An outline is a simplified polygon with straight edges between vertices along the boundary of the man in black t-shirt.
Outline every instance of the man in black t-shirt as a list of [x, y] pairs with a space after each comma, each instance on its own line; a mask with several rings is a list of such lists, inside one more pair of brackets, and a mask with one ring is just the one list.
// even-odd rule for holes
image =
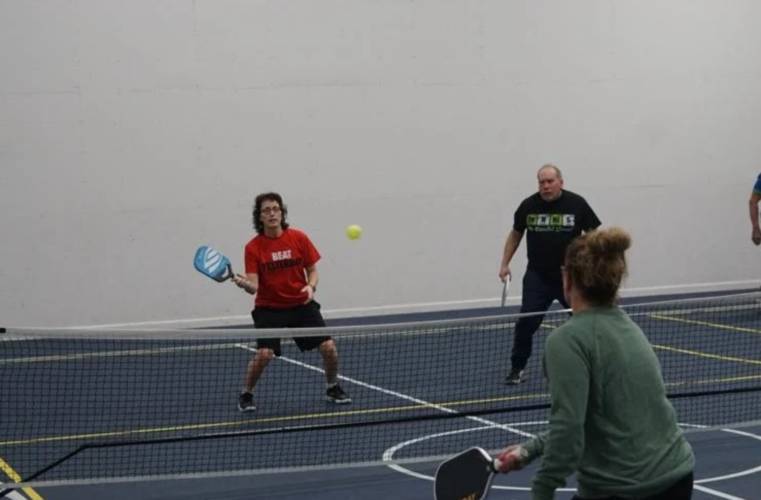
[[[513, 228], [507, 238], [498, 275], [503, 282], [511, 276], [510, 263], [526, 231], [528, 264], [523, 280], [521, 313], [546, 312], [555, 299], [565, 307], [569, 308], [563, 293], [561, 269], [567, 247], [571, 241], [582, 233], [595, 229], [602, 223], [583, 197], [563, 189], [562, 172], [554, 165], [548, 164], [541, 167], [537, 174], [539, 188], [537, 192], [523, 201], [515, 212]], [[520, 318], [516, 324], [511, 359], [511, 370], [505, 381], [509, 384], [520, 384], [532, 347], [532, 336], [539, 327], [544, 315], [539, 314]]]

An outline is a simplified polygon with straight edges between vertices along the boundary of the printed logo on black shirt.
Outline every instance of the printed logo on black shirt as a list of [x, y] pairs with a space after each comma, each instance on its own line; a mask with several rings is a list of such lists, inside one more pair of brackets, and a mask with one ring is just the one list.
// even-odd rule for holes
[[527, 230], [537, 232], [569, 232], [574, 230], [575, 222], [575, 214], [562, 214], [555, 213], [551, 214], [528, 214], [526, 220]]

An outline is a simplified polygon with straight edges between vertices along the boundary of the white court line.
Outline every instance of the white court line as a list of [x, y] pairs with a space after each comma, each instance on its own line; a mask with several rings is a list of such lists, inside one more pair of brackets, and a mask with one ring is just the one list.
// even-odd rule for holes
[[[710, 495], [729, 500], [748, 500], [744, 498], [731, 495], [700, 485], [700, 483], [715, 482], [750, 475], [761, 471], [761, 466], [722, 476], [717, 476], [694, 481], [693, 488]], [[443, 432], [415, 438], [398, 444], [386, 450], [383, 456], [384, 461], [391, 461], [395, 452], [404, 447], [421, 441], [443, 437], [450, 435], [483, 430], [489, 427], [481, 427]], [[388, 466], [405, 475], [432, 482], [436, 479], [432, 476], [413, 471], [400, 465], [393, 464]], [[529, 492], [532, 488], [524, 486], [514, 486], [492, 485], [491, 488], [498, 490], [521, 491]], [[758, 440], [761, 440], [761, 435], [754, 434], [733, 429], [717, 429], [724, 432], [732, 433]], [[523, 422], [513, 425], [535, 425], [547, 422]], [[681, 423], [681, 426], [700, 428], [704, 428], [705, 426]], [[555, 491], [575, 491], [575, 488], [559, 488]]]
[[[393, 455], [399, 450], [407, 446], [423, 441], [452, 435], [478, 431], [492, 428], [489, 426], [484, 427], [461, 429], [423, 436], [399, 443], [385, 451], [383, 455], [383, 461], [389, 461], [393, 460]], [[397, 464], [392, 464], [387, 466], [405, 475], [432, 482], [435, 482], [435, 477], [416, 472]], [[522, 491], [530, 491], [530, 487], [519, 487], [496, 485], [492, 485], [491, 489], [501, 490]], [[534, 422], [522, 422], [518, 424], [524, 426], [546, 424], [546, 421], [538, 421]], [[574, 492], [577, 488], [561, 487], [555, 491], [566, 492]]]
[[748, 500], [744, 498], [731, 495], [721, 492], [705, 487], [696, 484], [692, 486], [695, 489], [714, 496], [728, 500]]
[[[0, 498], [4, 499], [17, 500], [29, 500], [25, 497], [19, 493], [15, 490], [14, 490], [1, 497]], [[4, 489], [3, 483], [0, 482], [0, 490]]]
[[[761, 464], [759, 466], [723, 476], [717, 476], [694, 481], [696, 485], [719, 481], [735, 479], [741, 477], [761, 472]], [[722, 428], [717, 430], [761, 441], [761, 435], [729, 428]], [[694, 426], [699, 428], [703, 426]]]
[[[454, 414], [459, 414], [458, 411], [404, 394], [386, 389], [351, 378], [346, 376], [338, 375], [338, 379], [373, 390], [434, 409], [447, 413]], [[533, 434], [525, 432], [515, 428], [475, 416], [464, 416], [468, 419], [490, 427], [504, 430], [518, 434], [527, 437], [533, 437]], [[279, 359], [304, 368], [324, 374], [324, 370], [320, 368], [286, 357], [280, 355]], [[242, 344], [238, 347], [255, 353], [256, 349]]]
[[[460, 413], [455, 410], [404, 394], [367, 383], [346, 376], [338, 375], [338, 379], [373, 390], [447, 413], [454, 414]], [[720, 477], [714, 477], [696, 481], [693, 487], [707, 494], [728, 500], [747, 500], [741, 497], [732, 496], [700, 485], [699, 483], [707, 483], [746, 475], [761, 471], [761, 466], [756, 468]], [[535, 435], [505, 424], [501, 424], [475, 416], [464, 416], [468, 419], [483, 424], [487, 427], [499, 429], [515, 433], [527, 437], [531, 437]], [[298, 366], [323, 374], [325, 370], [284, 356], [280, 356], [279, 359]], [[388, 467], [398, 472], [423, 479], [433, 480], [433, 478], [423, 476], [394, 464], [389, 464]], [[721, 430], [761, 440], [761, 436], [746, 432], [728, 429]], [[247, 345], [239, 344], [239, 348], [256, 353], [256, 349]], [[497, 489], [513, 489], [499, 486], [493, 486]], [[476, 428], [471, 430], [480, 430]], [[562, 489], [566, 491], [571, 489]]]

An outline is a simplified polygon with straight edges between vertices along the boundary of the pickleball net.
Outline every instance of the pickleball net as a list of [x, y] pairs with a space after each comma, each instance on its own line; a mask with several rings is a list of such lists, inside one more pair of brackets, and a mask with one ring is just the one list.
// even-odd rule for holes
[[[36, 330], [8, 328], [0, 337], [0, 455], [6, 476], [0, 489], [133, 480], [221, 476], [415, 462], [436, 461], [473, 445], [496, 449], [541, 429], [548, 415], [549, 400], [540, 362], [546, 335], [568, 318], [568, 311], [548, 311], [536, 336], [525, 382], [516, 386], [505, 386], [516, 314], [454, 320], [319, 329], [257, 330], [250, 328], [187, 330], [118, 330], [64, 329]], [[761, 425], [761, 292], [741, 294], [623, 306], [648, 337], [660, 361], [667, 389], [685, 430]], [[348, 405], [336, 405], [326, 400], [321, 357], [317, 351], [301, 353], [290, 337], [331, 335], [338, 346], [340, 382], [353, 401]], [[284, 338], [282, 355], [269, 365], [254, 392], [257, 411], [241, 413], [236, 408], [247, 365], [256, 348], [256, 338]]]

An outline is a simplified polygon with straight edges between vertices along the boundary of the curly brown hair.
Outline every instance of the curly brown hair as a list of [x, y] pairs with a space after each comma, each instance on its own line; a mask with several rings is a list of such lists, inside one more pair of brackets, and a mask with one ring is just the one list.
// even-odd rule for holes
[[623, 279], [627, 273], [627, 266], [625, 252], [631, 245], [631, 237], [626, 231], [618, 227], [594, 230], [577, 237], [567, 248], [564, 267], [574, 286], [580, 292], [584, 299], [594, 305], [612, 305], [616, 300], [618, 290]]

